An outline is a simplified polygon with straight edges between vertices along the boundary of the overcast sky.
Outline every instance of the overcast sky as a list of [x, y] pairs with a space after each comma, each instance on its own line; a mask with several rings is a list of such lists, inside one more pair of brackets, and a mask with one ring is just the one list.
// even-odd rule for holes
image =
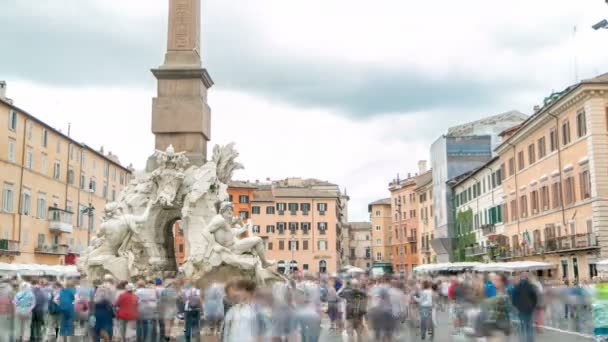
[[[514, 109], [527, 113], [553, 90], [560, 90], [572, 83], [608, 71], [608, 30], [594, 31], [589, 26], [608, 16], [608, 7], [603, 0], [420, 1], [390, 0], [202, 0], [202, 60], [216, 84], [208, 94], [212, 113], [212, 144], [235, 141], [246, 169], [236, 174], [236, 179], [277, 179], [294, 176], [313, 177], [337, 183], [351, 195], [350, 220], [367, 220], [367, 202], [388, 196], [387, 183], [398, 173], [415, 172], [418, 159], [429, 159], [429, 144], [453, 125]], [[71, 122], [73, 136], [87, 144], [117, 153], [123, 163], [142, 168], [153, 149], [153, 137], [150, 131], [151, 98], [155, 95], [156, 82], [149, 70], [162, 64], [166, 42], [168, 0], [3, 0], [0, 12], [0, 78], [8, 81], [8, 95], [16, 104], [58, 129], [65, 131]]]

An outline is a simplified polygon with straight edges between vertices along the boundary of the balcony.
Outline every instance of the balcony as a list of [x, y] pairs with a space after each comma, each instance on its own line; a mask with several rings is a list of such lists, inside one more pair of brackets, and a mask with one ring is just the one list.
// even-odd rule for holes
[[592, 249], [599, 248], [597, 239], [595, 235], [591, 233], [585, 233], [579, 234], [571, 235], [560, 237], [546, 241], [544, 249], [546, 253], [582, 250]]
[[17, 241], [10, 240], [4, 239], [0, 239], [0, 255], [18, 255], [20, 254], [19, 247], [19, 242]]
[[474, 247], [469, 247], [465, 248], [465, 256], [468, 257], [473, 257], [478, 256], [485, 255], [487, 252], [486, 248], [482, 246], [472, 246]]
[[430, 253], [431, 251], [430, 245], [426, 244], [428, 245], [425, 245], [421, 246], [421, 252], [424, 253]]
[[416, 243], [417, 241], [417, 237], [413, 236], [409, 236], [411, 237], [407, 237], [407, 242], [410, 243]]
[[68, 211], [57, 208], [52, 207], [48, 209], [49, 219], [49, 231], [56, 233], [72, 233], [73, 231], [72, 217], [73, 213]]
[[69, 249], [68, 245], [48, 245], [40, 246], [39, 244], [39, 246], [35, 248], [34, 252], [37, 254], [59, 255], [66, 255], [69, 253]]
[[496, 233], [496, 228], [494, 224], [486, 224], [481, 226], [482, 232], [484, 236], [491, 235]]

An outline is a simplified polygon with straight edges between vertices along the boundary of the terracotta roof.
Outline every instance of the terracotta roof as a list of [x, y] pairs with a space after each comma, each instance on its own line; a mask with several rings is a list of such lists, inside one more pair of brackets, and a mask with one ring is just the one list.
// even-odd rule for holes
[[258, 188], [259, 182], [258, 184], [247, 181], [231, 180], [228, 182], [228, 186], [234, 188], [245, 188], [254, 189]]
[[253, 197], [252, 202], [272, 202], [274, 201], [274, 197], [271, 190], [257, 190], [253, 192]]
[[295, 197], [318, 198], [338, 198], [340, 195], [338, 191], [316, 190], [317, 189], [291, 187], [287, 188], [280, 188], [274, 187], [272, 190], [274, 197]]
[[389, 198], [385, 198], [383, 199], [377, 200], [368, 204], [371, 206], [372, 205], [390, 205], [391, 203], [391, 199]]

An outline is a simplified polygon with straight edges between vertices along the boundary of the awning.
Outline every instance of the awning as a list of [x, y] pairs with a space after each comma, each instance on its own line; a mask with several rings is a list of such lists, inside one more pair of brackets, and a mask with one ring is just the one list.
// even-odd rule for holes
[[481, 264], [475, 267], [474, 270], [480, 272], [512, 272], [535, 271], [542, 270], [555, 269], [556, 265], [544, 262], [532, 261], [514, 261], [512, 262], [504, 262]]
[[457, 262], [455, 263], [447, 263], [427, 264], [418, 266], [413, 269], [414, 272], [419, 273], [429, 273], [445, 271], [463, 271], [468, 269], [472, 269], [476, 266], [482, 264], [477, 262]]
[[52, 265], [30, 264], [22, 264], [0, 263], [0, 275], [11, 276], [15, 275], [32, 276], [43, 276], [47, 275], [52, 276], [79, 276], [80, 274], [75, 265]]

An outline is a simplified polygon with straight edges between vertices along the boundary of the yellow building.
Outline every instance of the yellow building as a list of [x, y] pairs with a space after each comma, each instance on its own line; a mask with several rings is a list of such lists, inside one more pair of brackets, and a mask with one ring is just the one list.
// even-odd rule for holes
[[386, 198], [372, 202], [368, 206], [368, 211], [370, 215], [371, 227], [371, 239], [372, 257], [374, 262], [392, 262], [392, 250], [391, 229], [392, 225], [391, 214], [391, 198]]
[[434, 228], [432, 196], [432, 170], [424, 171], [425, 167], [420, 168], [421, 173], [416, 178], [416, 187], [415, 191], [418, 197], [418, 207], [419, 213], [417, 217], [418, 221], [418, 226], [420, 246], [419, 255], [420, 253], [420, 262], [423, 264], [434, 263], [436, 260], [436, 255], [432, 247], [431, 242], [434, 238]]
[[[12, 104], [10, 100], [0, 95], [0, 163], [0, 186], [2, 190], [0, 213], [0, 262], [9, 262], [48, 264], [73, 264], [80, 252], [84, 250], [100, 223], [101, 213], [106, 202], [116, 199], [129, 180], [131, 170], [120, 165], [117, 158], [110, 153], [106, 155], [74, 140]], [[90, 206], [94, 207], [90, 215], [84, 210]]]
[[545, 276], [563, 279], [588, 279], [596, 275], [595, 263], [599, 256], [608, 257], [608, 173], [608, 124], [607, 119], [608, 97], [608, 73], [595, 78], [583, 81], [547, 98], [544, 107], [538, 110], [518, 128], [505, 132], [502, 143], [496, 150], [502, 163], [505, 233], [509, 243], [507, 256], [512, 260], [539, 260], [556, 264], [556, 269]]

